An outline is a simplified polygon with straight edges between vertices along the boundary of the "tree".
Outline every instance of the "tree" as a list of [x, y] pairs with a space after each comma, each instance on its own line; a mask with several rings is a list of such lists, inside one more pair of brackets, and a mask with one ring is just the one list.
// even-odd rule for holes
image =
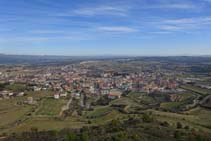
[[154, 121], [154, 119], [153, 115], [148, 113], [144, 113], [142, 118], [143, 120], [143, 122], [145, 122], [149, 123]]
[[32, 133], [37, 133], [38, 132], [38, 128], [34, 127], [32, 127], [31, 130]]
[[81, 141], [88, 141], [89, 137], [89, 136], [87, 131], [83, 131], [81, 137]]
[[175, 131], [174, 136], [176, 139], [180, 139], [181, 137], [181, 133], [179, 131]]
[[177, 122], [177, 128], [180, 129], [183, 127], [181, 123], [179, 122]]
[[195, 137], [196, 141], [204, 141], [205, 139], [202, 135], [198, 135]]
[[65, 138], [65, 141], [76, 141], [77, 139], [77, 135], [76, 134], [71, 132], [72, 133], [67, 134]]
[[165, 127], [169, 127], [170, 126], [168, 122], [166, 121], [165, 121], [160, 124], [160, 125]]
[[188, 125], [184, 127], [184, 129], [189, 130], [190, 128]]

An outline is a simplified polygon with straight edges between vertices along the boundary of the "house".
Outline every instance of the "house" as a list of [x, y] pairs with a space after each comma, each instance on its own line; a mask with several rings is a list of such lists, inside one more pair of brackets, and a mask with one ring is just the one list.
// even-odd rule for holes
[[29, 104], [33, 104], [33, 97], [28, 97], [27, 100], [28, 105]]
[[62, 94], [61, 92], [60, 97], [67, 97], [67, 92], [63, 93]]
[[108, 98], [111, 99], [116, 99], [121, 98], [122, 92], [121, 91], [116, 89], [112, 89], [108, 95]]
[[96, 93], [96, 90], [94, 86], [90, 86], [90, 87], [89, 91], [93, 94]]
[[7, 91], [3, 91], [2, 90], [1, 95], [4, 99], [9, 99], [9, 93], [11, 92]]
[[20, 94], [19, 92], [17, 96], [21, 96], [20, 97], [24, 96], [25, 93], [24, 92], [20, 92]]
[[23, 102], [26, 104], [32, 105], [37, 104], [37, 101], [34, 100], [33, 97], [28, 97], [26, 101]]
[[74, 98], [80, 99], [80, 93], [72, 93], [72, 96], [76, 97]]
[[15, 94], [11, 92], [7, 95], [10, 97], [11, 97]]
[[35, 90], [33, 91], [41, 91], [41, 88], [40, 88], [36, 86], [35, 85], [33, 89]]
[[110, 93], [110, 89], [106, 88], [104, 88], [101, 90], [101, 94], [104, 95], [108, 95]]
[[60, 97], [61, 96], [57, 93], [55, 94], [54, 95], [54, 99], [59, 99]]

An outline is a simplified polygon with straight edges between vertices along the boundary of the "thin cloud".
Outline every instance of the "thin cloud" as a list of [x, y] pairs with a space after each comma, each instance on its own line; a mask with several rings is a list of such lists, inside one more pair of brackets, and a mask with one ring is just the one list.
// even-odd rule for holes
[[171, 31], [183, 31], [187, 30], [200, 29], [205, 27], [209, 25], [211, 25], [211, 17], [198, 17], [194, 18], [189, 18], [173, 19], [161, 21], [159, 24], [159, 28], [162, 30]]
[[60, 30], [34, 30], [30, 31], [30, 33], [39, 34], [53, 34], [66, 33], [66, 31]]
[[90, 36], [77, 36], [68, 35], [64, 36], [54, 36], [56, 37], [48, 36], [23, 36], [10, 38], [6, 38], [0, 37], [0, 42], [3, 43], [11, 43], [11, 42], [15, 43], [19, 42], [17, 43], [31, 43], [50, 42], [59, 41], [57, 42], [64, 41], [77, 41], [90, 40]]
[[170, 31], [178, 31], [182, 29], [183, 29], [183, 28], [179, 26], [168, 25], [164, 25], [159, 27], [161, 30]]
[[196, 8], [196, 6], [192, 4], [181, 4], [177, 3], [179, 4], [166, 4], [158, 6], [157, 8], [161, 8], [174, 9], [192, 9]]
[[128, 33], [137, 32], [138, 30], [134, 28], [121, 26], [106, 26], [102, 27], [98, 27], [98, 29], [97, 27], [98, 31], [110, 32], [117, 33]]
[[128, 12], [128, 8], [127, 7], [113, 6], [107, 5], [109, 6], [104, 6], [90, 7], [80, 8], [64, 13], [58, 14], [61, 16], [95, 16], [104, 15], [121, 16], [127, 16]]
[[172, 9], [187, 10], [198, 9], [202, 7], [198, 4], [197, 5], [194, 3], [186, 1], [181, 1], [183, 2], [179, 1], [158, 1], [158, 2], [152, 5], [146, 5], [145, 8], [148, 9], [161, 9], [165, 10], [168, 9]]
[[206, 2], [211, 2], [211, 0], [203, 0]]
[[199, 24], [200, 25], [211, 24], [211, 17], [199, 17], [197, 18], [184, 18], [180, 19], [168, 20], [164, 21], [165, 23], [172, 24]]

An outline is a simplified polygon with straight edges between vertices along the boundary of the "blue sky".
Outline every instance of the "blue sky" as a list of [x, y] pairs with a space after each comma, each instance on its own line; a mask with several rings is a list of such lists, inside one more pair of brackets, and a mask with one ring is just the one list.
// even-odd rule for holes
[[11, 54], [49, 55], [71, 55], [75, 56], [88, 55], [139, 55], [143, 56], [154, 55], [211, 55], [211, 0], [0, 0], [0, 53]]

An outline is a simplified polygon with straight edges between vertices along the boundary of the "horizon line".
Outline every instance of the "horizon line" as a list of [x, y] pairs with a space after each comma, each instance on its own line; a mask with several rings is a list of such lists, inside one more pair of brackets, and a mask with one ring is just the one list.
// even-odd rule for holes
[[11, 56], [33, 56], [37, 57], [35, 56], [50, 57], [211, 57], [211, 54], [178, 54], [172, 55], [174, 54], [169, 55], [165, 54], [167, 55], [128, 55], [130, 54], [126, 55], [110, 54], [103, 54], [95, 55], [97, 54], [89, 55], [65, 55], [51, 54], [53, 55], [49, 54], [50, 55], [46, 54], [14, 54], [0, 53], [0, 55]]

